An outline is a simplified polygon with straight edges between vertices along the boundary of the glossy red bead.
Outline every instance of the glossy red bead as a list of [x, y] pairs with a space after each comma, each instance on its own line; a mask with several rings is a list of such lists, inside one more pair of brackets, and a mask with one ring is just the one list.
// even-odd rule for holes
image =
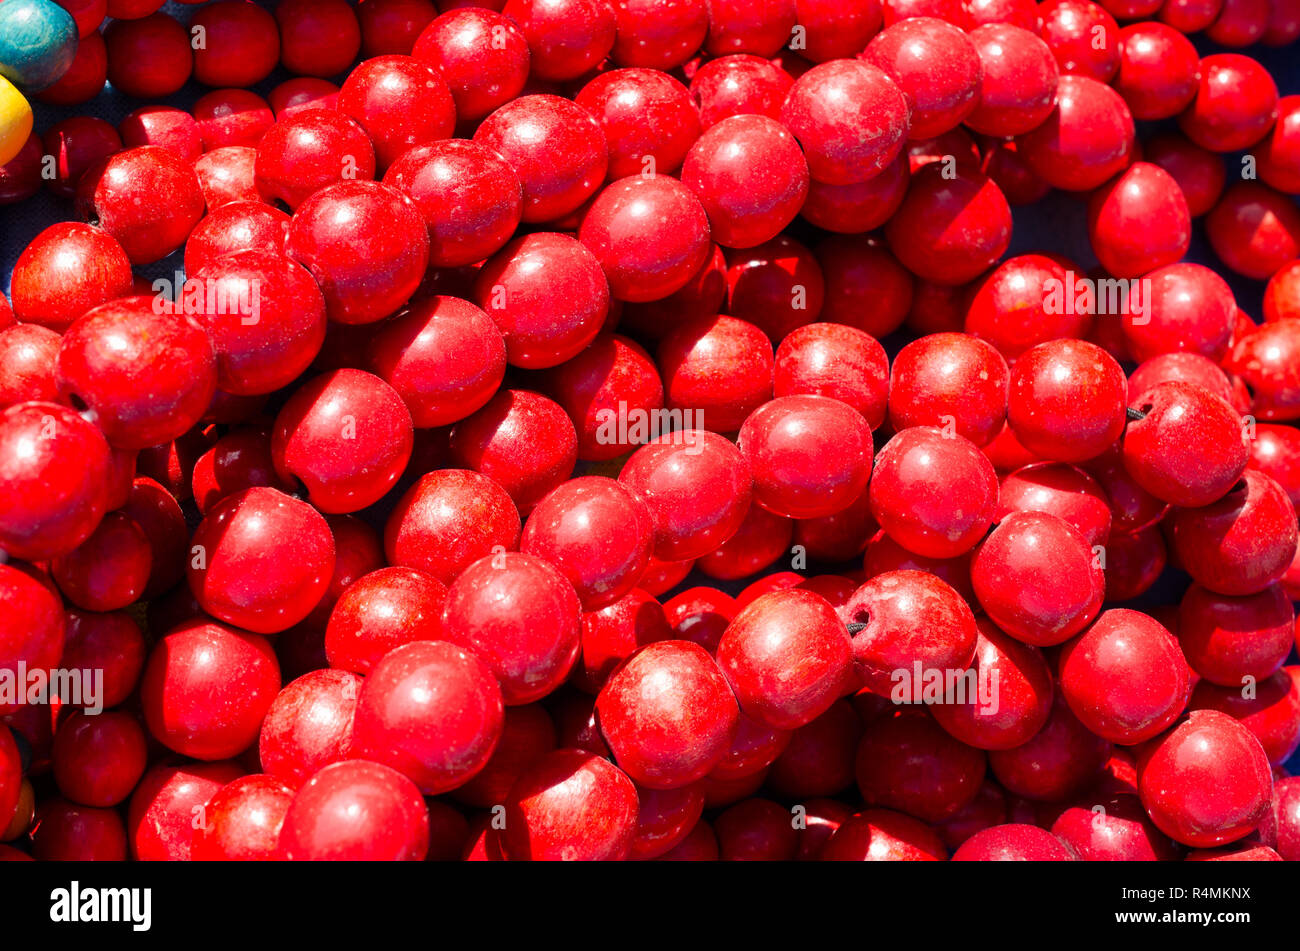
[[938, 558], [954, 557], [973, 548], [991, 525], [997, 507], [997, 479], [989, 460], [968, 440], [955, 434], [948, 438], [940, 429], [916, 427], [900, 431], [878, 454], [869, 489], [871, 510], [878, 523], [897, 543], [919, 555]]
[[442, 621], [442, 638], [477, 653], [498, 678], [507, 705], [527, 704], [552, 692], [567, 676], [579, 655], [581, 631], [581, 605], [571, 583], [552, 564], [532, 555], [510, 552], [485, 557], [466, 568], [449, 588]]
[[349, 760], [325, 766], [297, 791], [285, 817], [279, 840], [280, 858], [292, 861], [352, 860], [383, 861], [423, 861], [429, 844], [429, 812], [415, 785], [402, 774], [386, 766], [364, 760]]
[[691, 784], [711, 771], [729, 750], [738, 722], [737, 700], [721, 669], [703, 648], [687, 642], [672, 640], [652, 644], [637, 651], [611, 675], [595, 701], [599, 727], [620, 768], [640, 784], [654, 789], [671, 789]]

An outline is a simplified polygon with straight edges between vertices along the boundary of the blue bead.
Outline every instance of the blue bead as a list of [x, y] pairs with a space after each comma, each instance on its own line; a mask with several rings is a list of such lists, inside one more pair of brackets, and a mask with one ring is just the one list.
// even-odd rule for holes
[[74, 19], [67, 11], [52, 0], [9, 0], [0, 4], [0, 74], [24, 90], [38, 91], [51, 85], [64, 75], [74, 59], [78, 44], [78, 33]]

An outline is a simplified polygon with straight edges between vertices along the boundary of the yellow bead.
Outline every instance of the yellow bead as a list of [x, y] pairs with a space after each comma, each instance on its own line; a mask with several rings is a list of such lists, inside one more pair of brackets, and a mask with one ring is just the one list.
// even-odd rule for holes
[[24, 96], [4, 77], [0, 77], [0, 165], [7, 164], [18, 154], [29, 138], [33, 125], [33, 116], [31, 108]]

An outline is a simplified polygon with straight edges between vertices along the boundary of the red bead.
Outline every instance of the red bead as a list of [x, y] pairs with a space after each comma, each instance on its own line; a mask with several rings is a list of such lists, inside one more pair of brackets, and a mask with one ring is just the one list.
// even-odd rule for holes
[[30, 401], [52, 402], [58, 400], [55, 366], [61, 338], [55, 331], [35, 324], [13, 324], [0, 330], [0, 408], [7, 408], [15, 404]]
[[14, 266], [11, 290], [13, 311], [19, 321], [38, 324], [62, 332], [87, 311], [110, 300], [129, 294], [132, 286], [131, 263], [121, 245], [113, 238], [98, 229], [79, 223], [68, 222], [52, 225], [44, 230], [27, 245]]
[[[1135, 359], [1144, 360], [1169, 352], [1187, 350], [1219, 360], [1226, 352], [1235, 320], [1236, 306], [1232, 291], [1220, 276], [1206, 267], [1191, 263], [1177, 263], [1146, 274], [1138, 291], [1142, 296], [1141, 307], [1132, 293], [1121, 317], [1125, 343]], [[1129, 394], [1136, 399], [1141, 393]]]
[[768, 787], [782, 796], [804, 800], [811, 796], [836, 795], [853, 784], [856, 748], [862, 731], [862, 723], [848, 702], [841, 700], [832, 704], [823, 714], [794, 731], [783, 751], [777, 757], [767, 778]]
[[582, 620], [581, 657], [573, 678], [573, 684], [588, 693], [597, 694], [614, 669], [638, 648], [659, 641], [672, 639], [674, 635], [661, 605], [644, 590], [635, 587], [628, 594], [598, 610], [584, 613]]
[[1061, 463], [1038, 463], [1018, 469], [1002, 479], [999, 496], [999, 519], [1017, 511], [1045, 512], [1057, 516], [1077, 529], [1091, 545], [1105, 545], [1111, 534], [1112, 515], [1108, 496], [1095, 479], [1080, 469]]
[[101, 34], [93, 27], [88, 34], [80, 38], [77, 46], [76, 55], [68, 69], [58, 81], [36, 93], [35, 99], [43, 103], [59, 106], [71, 106], [80, 105], [93, 99], [103, 90], [107, 77], [108, 62], [106, 45]]
[[1271, 764], [1282, 765], [1300, 745], [1300, 694], [1287, 671], [1278, 671], [1261, 681], [1248, 696], [1239, 684], [1228, 688], [1202, 680], [1193, 692], [1190, 709], [1213, 709], [1227, 714], [1245, 725], [1261, 743]]
[[1263, 182], [1279, 190], [1292, 194], [1300, 193], [1300, 96], [1291, 95], [1279, 99], [1276, 123], [1266, 137], [1258, 146], [1255, 152], [1258, 173]]
[[980, 173], [957, 168], [954, 177], [948, 176], [942, 163], [929, 163], [913, 177], [902, 205], [886, 225], [885, 232], [890, 248], [902, 264], [919, 277], [945, 284], [960, 284], [975, 278], [1001, 257], [1009, 245], [1011, 233], [1011, 213], [1005, 198], [995, 184]]
[[691, 784], [711, 771], [729, 750], [738, 722], [738, 704], [718, 664], [698, 645], [676, 640], [652, 644], [637, 651], [611, 675], [595, 702], [600, 729], [620, 768], [640, 784], [655, 789], [673, 789]]
[[278, 414], [272, 437], [272, 452], [278, 475], [287, 482], [297, 478], [306, 487], [310, 501], [324, 513], [353, 512], [369, 506], [388, 492], [405, 468], [411, 454], [413, 433], [410, 414], [398, 393], [378, 377], [362, 371], [344, 369], [312, 379], [298, 389]]
[[[102, 675], [102, 686], [98, 699], [106, 709], [119, 705], [134, 691], [145, 660], [145, 641], [138, 625], [126, 613], [116, 612], [104, 614], [69, 610], [66, 616], [66, 640], [62, 642], [63, 654], [59, 663], [66, 669], [78, 672], [85, 684]], [[47, 645], [52, 642], [39, 624], [34, 624], [33, 631], [44, 634]], [[39, 666], [36, 658], [28, 656], [29, 668]]]
[[620, 69], [603, 73], [584, 86], [575, 97], [575, 102], [590, 112], [601, 126], [609, 146], [610, 155], [608, 177], [613, 180], [633, 175], [671, 174], [679, 168], [688, 151], [701, 133], [700, 116], [686, 87], [667, 74], [649, 69]]
[[[574, 358], [548, 371], [544, 377], [543, 390], [561, 405], [574, 423], [578, 438], [578, 459], [604, 461], [622, 456], [650, 438], [648, 423], [664, 404], [663, 386], [654, 363], [639, 345], [622, 336], [607, 334], [600, 336]], [[618, 422], [621, 414], [627, 424], [621, 431]]]
[[1300, 418], [1300, 364], [1295, 357], [1300, 345], [1300, 320], [1281, 320], [1261, 327], [1246, 334], [1236, 341], [1224, 367], [1243, 379], [1253, 398], [1253, 413], [1261, 419], [1285, 421]]
[[[1262, 747], [1248, 729], [1227, 715], [1211, 710], [1198, 710], [1144, 751], [1138, 763], [1141, 799], [1156, 826], [1182, 844], [1198, 847], [1214, 847], [1239, 839], [1255, 829], [1266, 814], [1272, 786], [1270, 768]], [[1203, 790], [1214, 790], [1212, 797], [1204, 794]]]
[[[428, 260], [429, 243], [423, 218], [412, 200], [392, 187], [370, 181], [346, 181], [324, 187], [296, 209], [286, 243], [286, 252], [310, 270], [324, 293], [329, 319], [348, 324], [371, 323], [394, 312], [414, 294], [424, 275]], [[368, 253], [359, 258], [353, 247], [356, 240], [363, 241]]]
[[424, 27], [414, 44], [410, 55], [436, 69], [450, 88], [458, 115], [462, 120], [477, 121], [518, 96], [523, 89], [529, 74], [530, 56], [528, 41], [520, 27], [511, 17], [486, 9], [466, 8], [446, 11]]
[[1194, 103], [1178, 118], [1182, 131], [1197, 145], [1215, 152], [1230, 152], [1250, 147], [1259, 141], [1272, 127], [1278, 111], [1278, 91], [1273, 78], [1257, 61], [1240, 54], [1224, 53], [1204, 57], [1201, 62], [1199, 86]]
[[872, 429], [877, 428], [883, 423], [889, 390], [889, 364], [884, 349], [874, 337], [859, 329], [835, 323], [814, 323], [796, 329], [784, 337], [775, 355], [774, 393], [777, 398], [799, 395], [813, 395], [831, 398], [849, 405], [860, 413]]
[[138, 99], [154, 99], [167, 97], [181, 89], [190, 77], [194, 61], [189, 35], [183, 26], [166, 13], [158, 12], [133, 20], [114, 19], [104, 30], [108, 59], [107, 79], [116, 91]]
[[[220, 257], [197, 272], [194, 280], [187, 282], [182, 295], [185, 310], [210, 332], [217, 355], [218, 385], [226, 392], [239, 395], [265, 394], [288, 384], [306, 370], [321, 348], [325, 334], [325, 301], [308, 271], [276, 250], [245, 250]], [[282, 234], [283, 220], [268, 219], [269, 241]]]
[[1054, 515], [1038, 512], [1016, 512], [1004, 518], [977, 551], [971, 567], [973, 588], [986, 614], [1003, 630], [1026, 643], [1044, 646], [1059, 644], [1080, 631], [1097, 615], [1104, 593], [1104, 577], [1089, 542], [1072, 526]]
[[684, 591], [665, 603], [664, 608], [666, 618], [676, 636], [700, 645], [711, 653], [715, 652], [724, 632], [741, 607], [737, 600], [717, 589], [706, 587], [693, 587]]
[[1132, 113], [1118, 93], [1096, 80], [1081, 76], [1061, 76], [1058, 87], [1056, 108], [1044, 122], [1018, 139], [1018, 153], [1034, 173], [1052, 186], [1073, 191], [1089, 190], [1100, 185], [1127, 167], [1133, 159], [1135, 136]]
[[708, 214], [714, 240], [726, 247], [747, 248], [771, 239], [793, 220], [808, 193], [808, 164], [794, 136], [775, 120], [755, 115], [737, 115], [723, 120], [708, 128], [686, 155], [680, 180], [697, 195]]
[[1247, 467], [1265, 473], [1282, 487], [1294, 505], [1300, 504], [1300, 433], [1294, 427], [1270, 424], [1257, 424], [1255, 436], [1250, 445], [1250, 460]]
[[553, 95], [530, 95], [509, 102], [484, 120], [474, 135], [474, 141], [497, 152], [513, 167], [523, 186], [524, 206], [522, 220], [530, 223], [550, 221], [574, 212], [595, 192], [605, 177], [608, 166], [608, 148], [599, 124], [588, 111], [575, 103]]
[[415, 785], [399, 772], [383, 765], [363, 760], [350, 760], [325, 766], [297, 791], [286, 815], [279, 839], [280, 858], [293, 861], [341, 860], [346, 861], [424, 861], [429, 845], [429, 812]]
[[115, 512], [106, 516], [92, 534], [74, 550], [53, 560], [51, 564], [52, 574], [60, 589], [73, 604], [86, 610], [111, 611], [128, 606], [140, 597], [149, 578], [152, 556], [148, 541], [143, 531], [128, 516]]
[[109, 447], [96, 427], [65, 407], [52, 403], [30, 402], [17, 404], [0, 413], [0, 507], [0, 548], [17, 559], [44, 560], [71, 552], [92, 533], [105, 511], [104, 486], [110, 471]]
[[455, 129], [456, 113], [450, 91], [440, 75], [431, 67], [411, 57], [390, 55], [367, 60], [353, 70], [340, 89], [337, 108], [357, 121], [368, 133], [374, 145], [379, 169], [386, 169], [409, 148], [450, 137]]
[[935, 718], [946, 731], [969, 745], [982, 749], [1011, 749], [1031, 739], [1046, 722], [1050, 712], [1053, 693], [1051, 672], [1039, 649], [1013, 639], [982, 617], [978, 622], [977, 640], [972, 667], [951, 687], [948, 673], [944, 673], [942, 701], [931, 708]]
[[1259, 592], [1280, 580], [1295, 556], [1296, 534], [1294, 508], [1284, 490], [1266, 474], [1247, 469], [1241, 480], [1223, 497], [1202, 507], [1176, 509], [1170, 514], [1168, 527], [1172, 548], [1179, 564], [1201, 585], [1222, 594], [1243, 595]]
[[1205, 506], [1223, 497], [1242, 476], [1249, 455], [1240, 418], [1224, 400], [1199, 386], [1179, 382], [1166, 382], [1131, 398], [1131, 405], [1146, 415], [1142, 419], [1128, 422], [1123, 443], [1123, 466], [1139, 486], [1156, 497], [1176, 505], [1191, 507]]
[[1063, 74], [1084, 76], [1106, 83], [1110, 82], [1120, 65], [1121, 51], [1119, 28], [1114, 17], [1101, 5], [1085, 0], [1051, 0], [1040, 6], [1043, 36]]
[[1060, 690], [1055, 692], [1050, 714], [1044, 727], [1026, 743], [1012, 749], [990, 752], [989, 764], [999, 783], [1011, 793], [1038, 801], [1052, 802], [1061, 801], [1098, 777], [1111, 749], [1110, 743], [1089, 731], [1070, 710]]
[[953, 815], [976, 796], [985, 773], [986, 757], [984, 752], [970, 747], [951, 737], [926, 714], [918, 711], [880, 719], [869, 724], [858, 747], [856, 763], [857, 784], [867, 804], [895, 809], [927, 822], [938, 822]]
[[1117, 277], [1132, 278], [1179, 261], [1189, 248], [1191, 233], [1190, 214], [1186, 200], [1175, 179], [1158, 165], [1138, 161], [1093, 195], [1089, 202], [1089, 237], [1095, 253], [1108, 272]]
[[268, 634], [284, 630], [306, 617], [326, 590], [334, 563], [334, 543], [324, 519], [310, 506], [272, 488], [255, 487], [226, 498], [205, 517], [194, 534], [188, 571], [189, 585], [205, 611], [215, 617], [251, 631]]
[[1059, 664], [1060, 688], [1072, 711], [1087, 728], [1098, 735], [1122, 745], [1133, 745], [1156, 736], [1172, 723], [1184, 709], [1189, 692], [1187, 667], [1177, 641], [1162, 625], [1143, 613], [1122, 608], [1105, 611], [1092, 626], [1062, 648]]
[[1083, 341], [1059, 340], [1038, 345], [1020, 356], [1010, 376], [1007, 418], [1016, 437], [1026, 449], [1050, 460], [1076, 462], [1094, 458], [1114, 443], [1124, 430], [1127, 383], [1121, 366], [1101, 348]]
[[749, 321], [762, 329], [775, 343], [779, 343], [792, 331], [817, 319], [822, 310], [825, 296], [825, 285], [819, 261], [808, 248], [788, 236], [782, 235], [754, 248], [728, 253], [728, 300], [726, 309], [731, 316]]
[[200, 98], [192, 107], [205, 152], [224, 147], [245, 146], [256, 146], [266, 131], [271, 128], [275, 120], [271, 109], [266, 101], [254, 93], [239, 88], [211, 92]]
[[221, 0], [199, 9], [191, 21], [191, 32], [202, 26], [205, 45], [194, 50], [194, 76], [200, 82], [211, 87], [250, 87], [265, 79], [277, 65], [280, 57], [280, 38], [275, 21], [269, 12], [256, 4], [239, 0]]
[[270, 774], [295, 789], [322, 768], [347, 756], [351, 746], [354, 716], [362, 678], [349, 672], [336, 670], [317, 670], [306, 674], [285, 686], [270, 705], [260, 730], [258, 751], [261, 765]]
[[581, 607], [572, 585], [551, 563], [527, 554], [508, 552], [485, 557], [466, 568], [450, 586], [443, 616], [442, 638], [477, 653], [499, 679], [506, 704], [518, 705], [532, 702], [552, 692], [562, 683], [577, 659], [580, 647]]
[[737, 443], [753, 474], [755, 503], [779, 515], [797, 518], [812, 518], [831, 515], [848, 507], [865, 489], [871, 475], [872, 439], [866, 420], [853, 407], [825, 396], [802, 395], [777, 398], [754, 411], [742, 425]]
[[364, 674], [386, 653], [408, 642], [438, 640], [441, 629], [441, 617], [447, 592], [446, 586], [436, 579], [414, 569], [397, 567], [385, 567], [367, 573], [347, 587], [339, 598], [331, 614], [325, 633], [325, 650], [331, 666]]
[[507, 0], [501, 14], [516, 21], [527, 40], [531, 59], [531, 75], [537, 79], [555, 82], [576, 79], [597, 65], [608, 55], [614, 44], [616, 28], [614, 4], [608, 0], [551, 0], [547, 3], [536, 0]]
[[127, 855], [126, 838], [120, 816], [115, 810], [90, 808], [54, 798], [43, 805], [36, 817], [36, 823], [31, 833], [33, 857], [40, 862], [80, 862], [93, 861], [124, 862]]
[[1252, 182], [1239, 182], [1231, 185], [1205, 219], [1207, 237], [1216, 254], [1231, 270], [1250, 278], [1266, 280], [1300, 254], [1300, 213], [1292, 199], [1264, 185]]
[[1001, 137], [1025, 133], [1037, 127], [1047, 119], [1056, 103], [1059, 71], [1049, 46], [1028, 30], [1009, 24], [985, 24], [970, 32], [969, 37], [979, 57], [982, 73], [977, 106], [965, 119], [967, 125], [978, 132]]
[[871, 510], [879, 524], [898, 543], [916, 554], [937, 558], [950, 558], [970, 550], [988, 530], [997, 507], [997, 479], [990, 461], [966, 438], [953, 434], [950, 438], [937, 429], [917, 427], [900, 431], [878, 454], [869, 489]]
[[544, 496], [529, 516], [520, 538], [520, 550], [550, 561], [572, 583], [586, 612], [596, 610], [616, 601], [630, 591], [646, 567], [655, 528], [649, 508], [620, 483], [604, 477], [590, 476], [568, 481]]
[[1061, 338], [1080, 338], [1085, 336], [1092, 322], [1090, 306], [1077, 307], [1074, 271], [1060, 259], [1037, 254], [1026, 254], [1007, 259], [976, 285], [965, 312], [964, 332], [988, 341], [1006, 358], [1013, 359], [1037, 344]]
[[1183, 850], [1157, 829], [1146, 814], [1138, 798], [1130, 794], [1120, 794], [1091, 806], [1074, 805], [1064, 810], [1051, 826], [1051, 832], [1076, 852], [1082, 861], [1177, 861]]
[[261, 774], [239, 777], [221, 789], [203, 807], [201, 824], [193, 837], [192, 858], [196, 861], [266, 861], [278, 858], [279, 836], [286, 815], [293, 799], [293, 790], [279, 779]]
[[451, 795], [459, 802], [486, 809], [504, 803], [511, 787], [518, 776], [548, 753], [556, 748], [556, 730], [550, 716], [540, 704], [505, 708], [503, 728], [500, 739], [486, 765], [468, 781], [455, 789]]
[[991, 827], [976, 833], [954, 852], [952, 861], [1076, 861], [1077, 857], [1073, 850], [1050, 832], [1032, 825], [1020, 824], [1008, 824]]
[[365, 56], [377, 56], [387, 54], [409, 55], [422, 31], [437, 17], [438, 11], [432, 0], [369, 0], [359, 6], [356, 11], [362, 35], [362, 48]]
[[12, 204], [35, 195], [40, 189], [43, 182], [42, 173], [42, 164], [45, 153], [41, 137], [33, 131], [16, 156], [0, 168], [0, 206]]
[[95, 220], [98, 227], [121, 244], [134, 266], [157, 262], [181, 246], [203, 215], [204, 202], [197, 175], [185, 161], [169, 150], [154, 146], [129, 149], [88, 170], [77, 185], [76, 207], [82, 218]]
[[771, 399], [774, 370], [772, 344], [759, 328], [746, 321], [721, 315], [688, 322], [671, 331], [658, 345], [657, 360], [663, 379], [667, 404], [670, 409], [683, 413], [683, 425], [687, 423], [686, 410], [692, 411], [690, 421], [698, 428], [724, 433], [737, 431], [750, 414]]
[[583, 218], [578, 238], [600, 264], [609, 285], [609, 292], [618, 300], [645, 301], [661, 299], [681, 289], [708, 259], [712, 247], [709, 237], [709, 223], [703, 207], [694, 194], [673, 177], [633, 175], [615, 182], [599, 193]]
[[517, 548], [520, 531], [519, 514], [506, 490], [491, 477], [467, 470], [443, 469], [425, 475], [398, 501], [385, 528], [385, 551], [390, 564], [418, 568], [448, 585], [470, 564], [498, 549], [505, 551]]
[[283, 120], [297, 113], [314, 109], [323, 109], [332, 112], [336, 106], [338, 87], [331, 83], [321, 79], [309, 78], [295, 78], [286, 81], [273, 88], [269, 94], [268, 99], [276, 115], [277, 120]]
[[690, 92], [698, 107], [702, 128], [707, 130], [724, 119], [738, 115], [759, 115], [778, 120], [788, 92], [793, 83], [793, 77], [778, 65], [759, 56], [736, 54], [712, 59], [702, 64], [690, 79]]
[[481, 769], [487, 762], [501, 734], [503, 718], [501, 691], [486, 664], [473, 654], [441, 641], [420, 641], [399, 646], [384, 656], [368, 673], [358, 697], [350, 755], [391, 766], [411, 779], [425, 795], [435, 795], [457, 787]]
[[458, 267], [481, 261], [500, 249], [512, 235], [522, 215], [522, 187], [512, 168], [490, 149], [458, 138], [413, 147], [401, 155], [384, 175], [383, 182], [408, 195], [417, 205], [428, 227], [431, 267]]
[[917, 17], [895, 23], [870, 41], [860, 58], [882, 69], [901, 89], [910, 108], [909, 139], [916, 140], [931, 138], [953, 129], [978, 107], [983, 72], [981, 60], [974, 44], [958, 26], [930, 17]]
[[947, 857], [947, 851], [939, 837], [931, 827], [907, 815], [886, 809], [868, 809], [849, 816], [830, 837], [819, 856], [820, 861], [944, 861]]
[[534, 369], [556, 366], [578, 354], [593, 339], [603, 326], [609, 306], [609, 288], [597, 257], [587, 245], [561, 233], [540, 232], [515, 239], [483, 265], [475, 280], [473, 297], [478, 305], [496, 322], [506, 342], [507, 361], [513, 365]]
[[980, 446], [986, 445], [997, 435], [1006, 417], [1009, 376], [1006, 361], [990, 344], [966, 334], [942, 333], [925, 336], [904, 346], [895, 357], [889, 380], [889, 419], [895, 431], [917, 426], [945, 427], [950, 421], [953, 431]]
[[655, 521], [654, 555], [664, 560], [678, 561], [696, 558], [708, 553], [734, 534], [742, 523], [751, 501], [752, 479], [748, 464], [739, 450], [727, 440], [710, 432], [687, 430], [661, 436], [636, 451], [622, 469], [619, 479], [649, 505]]
[[520, 775], [505, 801], [505, 828], [502, 838], [506, 854], [514, 860], [551, 861], [584, 861], [621, 860], [627, 857], [637, 828], [638, 800], [635, 784], [621, 771], [606, 760], [587, 752], [563, 748], [547, 754]]
[[[804, 148], [811, 177], [829, 185], [850, 185], [870, 179], [896, 158], [909, 131], [909, 101], [895, 79], [901, 79], [911, 92], [910, 75], [898, 67], [891, 47], [879, 48], [880, 66], [857, 60], [836, 60], [816, 66], [794, 82], [782, 107], [781, 120]], [[963, 111], [975, 92], [972, 87], [953, 97], [960, 100], [959, 108], [942, 101], [942, 92], [930, 86], [939, 101], [932, 106], [926, 99], [916, 104], [923, 134], [929, 136], [928, 109], [942, 114], [932, 120], [936, 126], [946, 122], [945, 108]], [[971, 71], [979, 70], [971, 56]]]
[[170, 149], [187, 162], [195, 162], [204, 152], [199, 126], [193, 115], [182, 109], [166, 106], [143, 106], [129, 114], [118, 126], [122, 142], [128, 148], [152, 145]]
[[202, 418], [214, 394], [217, 380], [215, 359], [208, 335], [192, 321], [165, 312], [156, 298], [125, 297], [90, 310], [64, 333], [58, 360], [57, 376], [60, 396], [89, 411], [109, 442], [117, 448], [144, 449], [180, 437]]
[[274, 13], [280, 32], [282, 65], [293, 74], [320, 77], [334, 76], [346, 70], [356, 58], [361, 45], [361, 31], [355, 12], [345, 0], [285, 0], [276, 6]]
[[1115, 87], [1128, 103], [1135, 119], [1163, 119], [1175, 116], [1191, 103], [1196, 96], [1199, 67], [1199, 57], [1190, 41], [1174, 28], [1158, 23], [1141, 23], [1125, 27], [1119, 34], [1120, 50], [1120, 68], [1115, 80]]
[[610, 54], [613, 61], [621, 66], [654, 68], [666, 71], [683, 63], [700, 48], [708, 31], [709, 15], [706, 0], [618, 0], [615, 4], [616, 28], [615, 42]]
[[[914, 293], [913, 277], [878, 238], [855, 234], [828, 236], [817, 245], [816, 255], [824, 280], [824, 301], [820, 316], [821, 321], [857, 328], [881, 340], [899, 328], [912, 305]], [[888, 210], [892, 212], [902, 200], [907, 178], [904, 171], [894, 203]], [[887, 172], [874, 181], [889, 176]]]
[[805, 725], [826, 711], [839, 696], [849, 677], [852, 649], [848, 633], [838, 615], [824, 598], [807, 590], [792, 589], [773, 592], [756, 599], [731, 621], [717, 649], [717, 661], [745, 714], [771, 729], [792, 730]]
[[1192, 143], [1182, 135], [1171, 133], [1151, 138], [1143, 143], [1144, 160], [1164, 168], [1175, 180], [1183, 194], [1192, 218], [1204, 215], [1216, 204], [1223, 191], [1226, 178], [1226, 171], [1223, 160], [1215, 153]]
[[802, 57], [815, 63], [853, 56], [863, 50], [869, 40], [879, 31], [883, 21], [883, 10], [879, 0], [852, 0], [846, 3], [839, 0], [796, 0], [796, 23], [805, 30], [802, 39], [803, 47], [798, 52]]
[[855, 591], [842, 612], [849, 623], [866, 625], [853, 636], [854, 670], [861, 685], [881, 697], [889, 696], [896, 705], [923, 701], [925, 684], [937, 674], [942, 684], [948, 671], [964, 671], [976, 656], [977, 632], [973, 613], [957, 591], [936, 576], [923, 571], [906, 570], [878, 573]]
[[264, 717], [280, 686], [280, 673], [274, 652], [265, 638], [240, 632], [219, 624], [196, 620], [170, 631], [154, 648], [141, 678], [141, 704], [151, 734], [170, 749], [198, 759], [217, 760], [235, 756], [255, 742]]
[[61, 793], [74, 802], [85, 806], [111, 807], [123, 802], [130, 794], [146, 769], [146, 746], [144, 732], [133, 715], [121, 712], [108, 712], [94, 715], [75, 713], [57, 727], [52, 755], [54, 776]]
[[719, 56], [731, 53], [751, 53], [762, 56], [773, 56], [789, 39], [797, 20], [796, 0], [764, 0], [758, 3], [751, 3], [744, 0], [709, 0], [709, 29], [705, 49], [710, 55]]
[[314, 108], [298, 114], [277, 116], [279, 120], [258, 143], [254, 170], [257, 189], [265, 201], [282, 201], [293, 211], [324, 186], [349, 179], [369, 180], [374, 178], [376, 167], [374, 147], [364, 129], [352, 118], [333, 109]]
[[[257, 188], [255, 171], [257, 150], [247, 146], [226, 146], [206, 153], [193, 164], [209, 212], [220, 210], [224, 205], [236, 202], [261, 204], [263, 199]], [[287, 229], [287, 221], [273, 249], [278, 250], [282, 247], [284, 234]], [[191, 234], [200, 232], [210, 215]], [[277, 209], [264, 205], [267, 210], [279, 213]]]
[[507, 389], [501, 391], [479, 411], [456, 425], [451, 434], [451, 458], [456, 465], [483, 473], [503, 485], [522, 515], [527, 515], [542, 497], [570, 476], [576, 459], [577, 439], [573, 425], [558, 404], [534, 392]]

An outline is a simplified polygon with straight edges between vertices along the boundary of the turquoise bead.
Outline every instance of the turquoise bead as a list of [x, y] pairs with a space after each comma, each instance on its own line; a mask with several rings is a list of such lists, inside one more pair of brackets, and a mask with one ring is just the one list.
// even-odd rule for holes
[[74, 19], [64, 8], [51, 0], [8, 0], [0, 4], [0, 74], [24, 90], [38, 91], [51, 85], [64, 75], [74, 59], [78, 44], [78, 33]]

